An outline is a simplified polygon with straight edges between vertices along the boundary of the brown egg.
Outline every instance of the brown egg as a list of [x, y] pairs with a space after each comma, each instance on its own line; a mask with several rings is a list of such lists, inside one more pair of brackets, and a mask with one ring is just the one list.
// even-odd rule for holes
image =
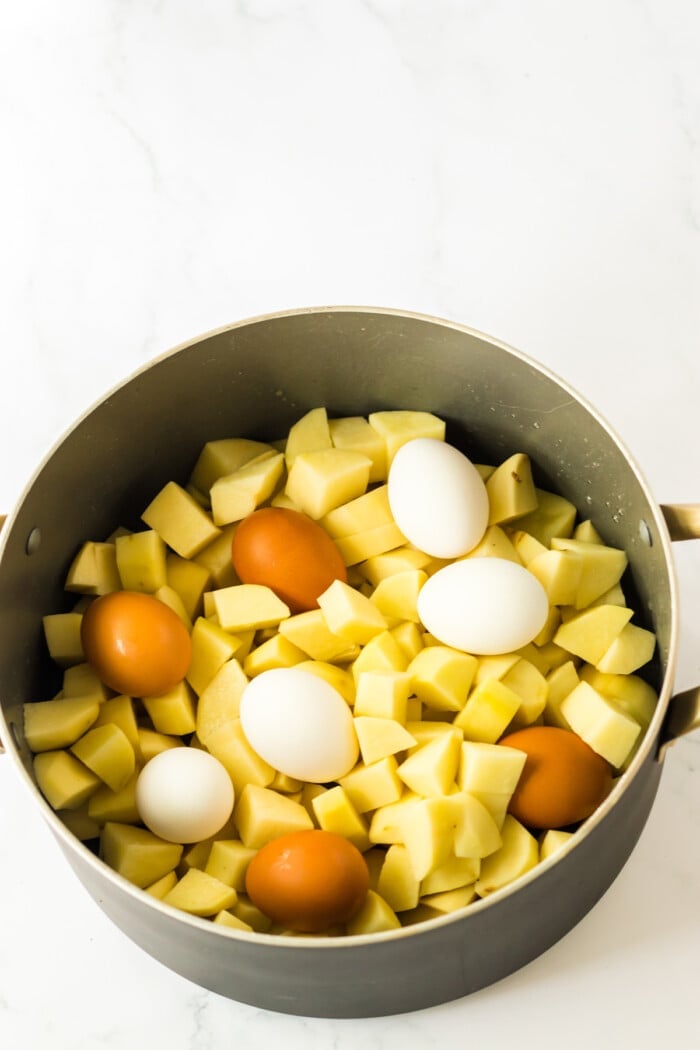
[[530, 828], [543, 829], [559, 828], [580, 822], [590, 816], [607, 795], [612, 785], [612, 773], [610, 765], [576, 734], [560, 728], [545, 726], [533, 726], [507, 734], [498, 743], [527, 753], [527, 759], [509, 806], [509, 812], [517, 819]]

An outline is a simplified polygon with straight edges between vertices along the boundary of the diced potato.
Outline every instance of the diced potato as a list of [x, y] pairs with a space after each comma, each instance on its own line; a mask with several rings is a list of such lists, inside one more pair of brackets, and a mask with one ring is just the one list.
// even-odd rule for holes
[[447, 891], [421, 896], [421, 903], [438, 912], [446, 914], [464, 908], [476, 898], [476, 887], [472, 884]]
[[235, 656], [239, 648], [240, 638], [224, 630], [221, 626], [210, 621], [203, 617], [198, 617], [195, 621], [191, 635], [192, 653], [190, 666], [185, 678], [199, 696], [211, 682], [221, 667]]
[[334, 832], [347, 838], [363, 853], [370, 845], [367, 822], [363, 815], [359, 813], [351, 801], [346, 791], [339, 785], [315, 796], [312, 800], [312, 805], [316, 820], [321, 829]]
[[342, 538], [389, 525], [394, 522], [388, 499], [388, 486], [384, 484], [338, 506], [319, 519], [319, 523], [329, 534], [336, 541]]
[[652, 632], [628, 622], [596, 664], [597, 669], [605, 673], [627, 675], [642, 667], [652, 659], [656, 645], [656, 635]]
[[210, 441], [203, 446], [189, 479], [189, 483], [201, 493], [207, 495], [215, 481], [224, 476], [231, 474], [250, 461], [274, 450], [270, 444], [243, 438], [230, 438]]
[[74, 743], [97, 719], [101, 707], [98, 701], [89, 696], [25, 703], [23, 709], [25, 739], [32, 752], [53, 751], [67, 747]]
[[[221, 527], [221, 535], [206, 547], [191, 562], [209, 574], [210, 582], [216, 587], [226, 587], [240, 582], [233, 566], [232, 557], [232, 538], [238, 523], [230, 523]], [[202, 593], [203, 595], [209, 587], [209, 583]]]
[[541, 542], [535, 536], [521, 528], [518, 528], [512, 533], [511, 538], [515, 549], [524, 566], [528, 567], [535, 558], [544, 553], [549, 549], [549, 545]]
[[249, 680], [237, 659], [233, 658], [226, 661], [219, 669], [206, 687], [200, 694], [196, 710], [196, 730], [197, 736], [204, 746], [208, 747], [209, 738], [223, 728], [238, 720], [240, 715], [240, 699]]
[[405, 654], [389, 631], [387, 630], [374, 637], [363, 648], [352, 664], [352, 673], [358, 683], [360, 675], [367, 671], [395, 671], [402, 672], [407, 670], [408, 660]]
[[235, 807], [234, 819], [244, 846], [258, 849], [273, 839], [290, 832], [311, 829], [313, 824], [305, 808], [300, 804], [265, 787], [249, 783], [242, 788]]
[[182, 558], [170, 551], [166, 557], [166, 571], [167, 585], [173, 589], [180, 597], [188, 617], [192, 620], [200, 613], [203, 593], [210, 587], [212, 577], [208, 569], [194, 560]]
[[265, 452], [258, 457], [248, 462], [231, 473], [216, 480], [210, 490], [212, 517], [215, 525], [219, 526], [238, 522], [251, 513], [272, 495], [283, 474], [285, 461], [283, 453]]
[[346, 417], [330, 420], [328, 424], [333, 447], [359, 452], [368, 457], [372, 464], [369, 477], [370, 484], [387, 480], [386, 448], [383, 441], [377, 432], [364, 417]]
[[352, 674], [339, 666], [325, 661], [305, 659], [302, 663], [296, 665], [299, 670], [303, 670], [322, 678], [335, 688], [335, 689], [351, 707], [355, 702], [355, 684]]
[[561, 704], [565, 697], [569, 695], [578, 684], [580, 679], [573, 661], [568, 659], [565, 663], [551, 671], [547, 677], [548, 688], [547, 699], [544, 715], [545, 724], [569, 730], [571, 728], [561, 712]]
[[554, 642], [569, 652], [594, 665], [598, 663], [632, 617], [632, 610], [613, 605], [604, 605], [585, 610], [560, 626], [555, 635]]
[[578, 524], [574, 529], [572, 538], [590, 543], [603, 543], [602, 538], [590, 519], [586, 519]]
[[461, 746], [457, 783], [461, 790], [474, 794], [482, 792], [512, 795], [519, 780], [527, 757], [525, 753], [517, 749], [496, 744], [471, 741], [464, 741]]
[[589, 543], [559, 535], [551, 539], [552, 550], [573, 552], [580, 557], [582, 565], [582, 573], [574, 604], [577, 609], [587, 608], [591, 603], [619, 582], [627, 565], [627, 557], [624, 551], [597, 543]]
[[431, 559], [429, 555], [415, 548], [403, 545], [371, 557], [365, 561], [358, 564], [357, 569], [366, 580], [375, 587], [383, 580], [395, 574], [413, 570], [421, 570], [430, 565]]
[[107, 699], [111, 694], [92, 667], [87, 663], [72, 665], [64, 669], [61, 692], [63, 698], [80, 697], [89, 698], [101, 703]]
[[97, 717], [92, 726], [97, 727], [110, 724], [115, 724], [123, 731], [135, 752], [137, 760], [140, 756], [139, 729], [133, 700], [130, 696], [120, 695], [101, 703]]
[[373, 718], [391, 719], [402, 724], [406, 723], [407, 704], [411, 686], [411, 678], [407, 671], [381, 670], [367, 670], [359, 673], [356, 680], [356, 692], [354, 710], [355, 716], [367, 716]]
[[211, 848], [211, 841], [204, 840], [193, 844], [186, 845], [185, 850], [181, 859], [177, 872], [180, 877], [192, 868], [203, 870], [207, 862]]
[[577, 513], [574, 505], [562, 496], [542, 489], [535, 488], [538, 502], [537, 509], [521, 517], [517, 521], [518, 529], [529, 533], [543, 545], [548, 548], [555, 537], [570, 537], [575, 523]]
[[54, 810], [78, 809], [100, 786], [100, 779], [66, 750], [52, 750], [36, 754], [33, 761], [33, 766], [38, 786]]
[[271, 920], [253, 904], [245, 894], [240, 894], [237, 901], [231, 910], [232, 914], [256, 932], [268, 932], [272, 925]]
[[332, 441], [327, 412], [324, 407], [317, 407], [309, 411], [292, 425], [288, 433], [285, 446], [285, 454], [288, 470], [298, 455], [304, 453], [326, 450], [332, 448]]
[[411, 677], [412, 690], [420, 700], [434, 710], [453, 711], [461, 711], [464, 706], [477, 669], [478, 661], [475, 656], [443, 645], [424, 647], [414, 658], [406, 669]]
[[485, 482], [489, 501], [489, 526], [506, 523], [535, 511], [538, 506], [538, 499], [532, 477], [531, 463], [529, 457], [523, 453], [516, 453], [498, 466]]
[[221, 534], [219, 529], [213, 522], [210, 516], [185, 489], [173, 481], [169, 481], [157, 494], [141, 515], [142, 519], [149, 527], [157, 532], [168, 546], [183, 558], [191, 558]]
[[193, 691], [186, 681], [181, 681], [166, 693], [157, 697], [144, 697], [142, 701], [155, 729], [160, 733], [178, 736], [183, 736], [194, 732], [196, 727], [195, 704]]
[[43, 628], [46, 642], [50, 656], [61, 668], [85, 662], [85, 657], [82, 645], [81, 636], [82, 612], [74, 612], [47, 614], [42, 619]]
[[87, 541], [81, 547], [69, 569], [64, 586], [67, 591], [91, 595], [102, 595], [120, 589], [121, 583], [116, 561], [116, 549], [113, 543]]
[[226, 631], [233, 632], [276, 626], [291, 614], [289, 608], [269, 587], [259, 584], [240, 584], [219, 589], [213, 592], [214, 605], [220, 626]]
[[389, 468], [398, 449], [409, 441], [419, 437], [427, 437], [444, 441], [446, 429], [444, 421], [429, 412], [408, 410], [387, 410], [371, 413], [368, 417], [368, 422], [383, 440], [386, 448], [387, 464]]
[[383, 897], [370, 888], [363, 904], [357, 913], [347, 922], [346, 927], [347, 934], [351, 936], [384, 932], [393, 929], [400, 928], [401, 924], [395, 912]]
[[254, 932], [253, 927], [228, 910], [223, 910], [216, 914], [213, 920], [214, 924], [247, 932]]
[[355, 715], [354, 726], [360, 747], [363, 762], [368, 765], [388, 756], [396, 754], [408, 748], [415, 746], [416, 741], [401, 722], [390, 718]]
[[580, 588], [583, 569], [583, 560], [578, 552], [571, 550], [556, 550], [550, 549], [533, 558], [528, 565], [528, 569], [539, 581], [545, 589], [550, 605], [574, 605]]
[[360, 651], [359, 646], [333, 633], [329, 628], [321, 609], [315, 609], [290, 616], [279, 623], [279, 632], [313, 660], [332, 663], [337, 662], [343, 663], [356, 657]]
[[453, 735], [461, 746], [464, 739], [463, 731], [449, 720], [436, 721], [426, 717], [420, 718], [415, 719], [409, 718], [406, 723], [406, 728], [416, 740], [418, 747], [444, 735]]
[[523, 875], [537, 864], [539, 857], [538, 842], [530, 832], [511, 815], [507, 815], [501, 833], [503, 843], [497, 851], [482, 860], [480, 876], [475, 885], [478, 896], [483, 897], [503, 887]]
[[152, 594], [167, 583], [166, 556], [166, 546], [163, 540], [155, 530], [151, 529], [118, 537], [115, 542], [117, 567], [123, 589]]
[[521, 702], [519, 696], [500, 681], [490, 678], [475, 687], [461, 712], [456, 715], [454, 722], [464, 733], [465, 738], [486, 743], [495, 743], [503, 734], [518, 710]]
[[394, 844], [389, 847], [379, 875], [377, 890], [380, 895], [394, 912], [401, 912], [414, 908], [418, 903], [420, 892], [420, 883], [415, 874], [409, 853], [406, 847], [401, 844]]
[[479, 657], [478, 664], [474, 680], [474, 685], [480, 685], [485, 682], [491, 680], [501, 680], [504, 676], [521, 658], [518, 653], [506, 653], [508, 654], [488, 655]]
[[336, 579], [330, 585], [318, 598], [318, 603], [328, 627], [331, 632], [352, 643], [364, 645], [377, 635], [386, 630], [388, 626], [385, 617], [373, 602], [342, 580]]
[[372, 461], [360, 453], [333, 448], [323, 450], [299, 453], [295, 457], [289, 470], [285, 492], [309, 517], [316, 520], [322, 518], [335, 508], [362, 495], [367, 488]]
[[186, 873], [166, 895], [163, 899], [165, 903], [193, 915], [204, 916], [211, 916], [222, 910], [232, 907], [237, 901], [236, 891], [209, 874], [196, 868], [190, 868]]
[[487, 808], [476, 796], [464, 791], [460, 791], [449, 796], [445, 801], [451, 809], [455, 826], [453, 842], [453, 849], [456, 856], [481, 859], [487, 857], [500, 848], [502, 840], [498, 825]]
[[644, 728], [651, 722], [658, 700], [658, 695], [653, 687], [639, 676], [632, 674], [609, 674], [598, 670], [589, 665], [583, 665], [580, 670], [580, 677], [589, 683], [595, 690], [606, 698], [611, 699]]
[[274, 780], [275, 770], [252, 749], [246, 738], [239, 718], [233, 721], [224, 723], [208, 732], [206, 739], [206, 749], [223, 764], [231, 778], [237, 798], [246, 786], [266, 787]]
[[548, 689], [546, 678], [529, 660], [521, 658], [506, 673], [501, 680], [501, 684], [512, 690], [520, 699], [520, 705], [512, 721], [512, 728], [520, 728], [534, 723], [544, 711], [547, 699]]
[[178, 880], [177, 874], [174, 870], [169, 872], [153, 883], [145, 888], [145, 892], [157, 899], [162, 900], [176, 884]]
[[418, 653], [423, 647], [422, 633], [418, 625], [414, 622], [408, 621], [399, 624], [394, 627], [390, 628], [390, 632], [402, 651], [410, 662]]
[[[359, 763], [347, 774], [340, 778], [338, 782], [359, 814], [364, 813], [400, 800], [403, 790], [403, 784], [397, 774], [397, 762], [393, 755], [388, 755], [369, 764], [363, 762]], [[387, 720], [376, 720], [382, 722], [387, 722]]]
[[88, 815], [86, 802], [74, 809], [65, 809], [59, 810], [59, 814], [64, 824], [73, 835], [81, 841], [85, 842], [98, 838], [102, 827]]
[[601, 695], [587, 681], [581, 681], [571, 693], [562, 701], [560, 709], [573, 730], [595, 751], [608, 761], [612, 766], [620, 768], [628, 757], [641, 731], [641, 726], [622, 709], [616, 702]]
[[189, 633], [191, 633], [192, 627], [192, 621], [180, 596], [173, 588], [166, 584], [153, 593], [156, 598], [171, 609], [182, 621]]
[[446, 893], [461, 888], [473, 886], [479, 876], [481, 864], [480, 858], [470, 857], [457, 857], [452, 851], [447, 859], [440, 865], [434, 868], [421, 883], [420, 890], [421, 899], [429, 895]]
[[101, 838], [101, 856], [108, 865], [129, 881], [142, 888], [149, 886], [177, 867], [183, 850], [181, 845], [163, 841], [146, 829], [109, 821], [103, 828]]
[[140, 755], [144, 764], [161, 752], [167, 750], [177, 747], [185, 746], [181, 740], [177, 737], [161, 733], [145, 727], [138, 727], [138, 736]]
[[247, 676], [251, 678], [269, 669], [291, 667], [307, 661], [307, 654], [281, 634], [275, 634], [274, 636], [254, 648], [246, 657], [243, 663], [243, 668]]
[[453, 838], [456, 820], [454, 807], [446, 796], [420, 799], [411, 810], [409, 819], [404, 821], [402, 826], [403, 840], [409, 855], [414, 874], [419, 881], [425, 879], [428, 874], [445, 863], [452, 852]]
[[560, 609], [554, 606], [550, 606], [548, 612], [547, 617], [540, 631], [534, 638], [532, 643], [542, 654], [551, 668], [551, 662], [547, 653], [543, 651], [543, 647], [551, 642], [561, 622], [561, 618]]
[[371, 596], [371, 601], [385, 617], [418, 623], [420, 619], [417, 609], [417, 601], [421, 588], [428, 578], [427, 573], [419, 569], [413, 569], [391, 575], [379, 582]]
[[564, 846], [573, 838], [573, 833], [555, 829], [550, 829], [544, 833], [541, 839], [539, 849], [540, 860], [545, 860]]
[[73, 754], [114, 791], [120, 791], [135, 772], [135, 752], [124, 732], [113, 723], [88, 730], [71, 748]]
[[405, 791], [399, 800], [377, 808], [371, 816], [368, 835], [371, 842], [377, 844], [387, 844], [404, 843], [404, 824], [410, 821], [413, 808], [421, 800], [421, 796], [412, 791]]
[[350, 567], [391, 551], [405, 545], [406, 539], [395, 523], [392, 522], [339, 538], [335, 542], [346, 566]]
[[479, 557], [495, 557], [511, 561], [522, 565], [522, 561], [510, 538], [500, 526], [493, 524], [488, 527], [482, 538], [476, 546], [471, 549], [465, 557], [471, 559]]
[[100, 825], [112, 822], [128, 825], [140, 823], [140, 816], [136, 801], [136, 784], [138, 777], [137, 771], [120, 790], [114, 792], [106, 785], [100, 786], [88, 800], [88, 815]]
[[439, 736], [411, 752], [397, 770], [398, 776], [411, 790], [425, 797], [430, 797], [448, 794], [454, 786], [460, 757], [460, 740], [457, 734], [447, 733]]

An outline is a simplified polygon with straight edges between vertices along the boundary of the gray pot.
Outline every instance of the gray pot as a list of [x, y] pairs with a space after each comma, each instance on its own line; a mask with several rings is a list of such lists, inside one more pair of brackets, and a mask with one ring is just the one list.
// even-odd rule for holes
[[[630, 455], [604, 421], [574, 391], [530, 359], [492, 339], [457, 324], [389, 310], [330, 308], [295, 311], [245, 321], [184, 344], [137, 372], [86, 413], [51, 452], [32, 479], [0, 535], [0, 734], [10, 757], [81, 882], [123, 932], [171, 969], [222, 995], [271, 1010], [312, 1016], [353, 1017], [407, 1012], [463, 996], [505, 976], [532, 960], [569, 931], [604, 893], [627, 860], [645, 824], [657, 790], [667, 743], [700, 724], [700, 689], [672, 698], [679, 630], [677, 589], [670, 540], [700, 535], [700, 507], [657, 507]], [[137, 522], [140, 511], [167, 479], [185, 480], [205, 440], [238, 435], [276, 439], [305, 411], [321, 404], [333, 415], [362, 414], [385, 408], [423, 408], [448, 420], [448, 439], [484, 461], [497, 461], [518, 450], [530, 454], [538, 482], [569, 497], [612, 545], [626, 548], [630, 565], [626, 589], [638, 622], [657, 632], [658, 646], [650, 677], [661, 699], [641, 748], [605, 803], [565, 848], [511, 886], [459, 913], [387, 934], [338, 939], [278, 938], [229, 930], [173, 910], [128, 884], [69, 833], [36, 788], [22, 731], [21, 707], [26, 698], [50, 698], [57, 683], [44, 649], [41, 615], [66, 608], [62, 581], [81, 542], [107, 535], [117, 523]]]

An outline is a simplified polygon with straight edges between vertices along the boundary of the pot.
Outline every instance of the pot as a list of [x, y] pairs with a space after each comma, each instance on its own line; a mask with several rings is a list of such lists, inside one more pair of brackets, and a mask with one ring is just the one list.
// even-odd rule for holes
[[[419, 1009], [467, 995], [515, 971], [551, 946], [580, 920], [608, 888], [628, 858], [650, 813], [669, 743], [700, 724], [700, 688], [672, 697], [679, 631], [677, 587], [670, 540], [700, 535], [700, 507], [658, 507], [630, 454], [594, 409], [561, 380], [522, 354], [489, 337], [455, 323], [398, 311], [344, 307], [299, 310], [242, 321], [181, 345], [129, 377], [80, 418], [42, 463], [0, 533], [0, 733], [8, 754], [81, 883], [123, 932], [163, 964], [207, 989], [248, 1004], [285, 1013], [333, 1017], [377, 1016]], [[362, 415], [385, 408], [423, 408], [447, 419], [449, 440], [483, 461], [497, 462], [518, 450], [531, 455], [538, 485], [560, 492], [594, 523], [606, 543], [626, 549], [630, 561], [625, 589], [639, 624], [657, 632], [656, 659], [645, 671], [661, 698], [640, 749], [604, 803], [565, 847], [512, 885], [458, 913], [385, 934], [347, 938], [282, 938], [227, 929], [167, 907], [122, 879], [70, 833], [37, 790], [22, 727], [22, 705], [27, 698], [48, 699], [59, 685], [44, 649], [42, 615], [67, 608], [62, 581], [81, 542], [108, 535], [117, 523], [137, 525], [139, 512], [168, 479], [185, 480], [205, 440], [238, 435], [274, 440], [308, 409], [323, 404], [334, 415]]]

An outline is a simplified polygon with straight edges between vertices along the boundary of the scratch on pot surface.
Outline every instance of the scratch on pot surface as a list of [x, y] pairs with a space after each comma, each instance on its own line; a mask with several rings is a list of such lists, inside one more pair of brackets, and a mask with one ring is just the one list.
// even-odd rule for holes
[[546, 416], [565, 409], [576, 404], [574, 398], [570, 398], [565, 401], [546, 409], [539, 406], [535, 407], [518, 404], [510, 404], [500, 401], [496, 401], [492, 402], [494, 410], [497, 408], [507, 411], [528, 412], [540, 416]]

